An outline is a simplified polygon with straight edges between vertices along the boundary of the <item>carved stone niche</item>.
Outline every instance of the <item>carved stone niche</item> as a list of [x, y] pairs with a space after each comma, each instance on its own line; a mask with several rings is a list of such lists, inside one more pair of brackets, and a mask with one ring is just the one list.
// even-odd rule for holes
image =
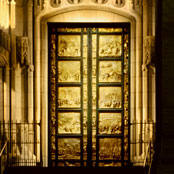
[[61, 0], [50, 0], [50, 5], [53, 7], [59, 7], [61, 3]]
[[144, 50], [145, 52], [144, 57], [145, 55], [144, 59], [143, 68], [144, 72], [146, 69], [147, 71], [149, 66], [153, 66], [155, 65], [154, 61], [155, 63], [155, 36], [147, 36], [144, 41]]
[[71, 4], [78, 4], [82, 2], [84, 0], [66, 0]]
[[103, 4], [107, 3], [109, 1], [107, 0], [92, 0], [94, 3]]
[[114, 1], [114, 5], [117, 7], [123, 7], [125, 4], [126, 3], [125, 0], [112, 0]]
[[21, 66], [27, 65], [28, 63], [28, 37], [19, 36], [17, 37], [16, 38], [16, 53], [17, 59], [19, 62]]

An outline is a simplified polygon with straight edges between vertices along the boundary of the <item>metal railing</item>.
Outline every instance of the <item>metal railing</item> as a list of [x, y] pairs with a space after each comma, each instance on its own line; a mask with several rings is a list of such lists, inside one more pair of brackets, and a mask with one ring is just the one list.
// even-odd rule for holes
[[7, 139], [3, 145], [2, 143], [2, 148], [0, 152], [0, 174], [3, 174], [4, 170], [8, 163], [8, 157], [9, 159], [8, 154], [9, 144], [9, 140]]
[[40, 124], [36, 123], [19, 123], [15, 122], [17, 123], [0, 123], [0, 128], [2, 133], [3, 131], [3, 136], [0, 137], [7, 137], [5, 138], [9, 140], [4, 142], [4, 138], [1, 139], [3, 145], [2, 148], [2, 153], [1, 164], [2, 171], [5, 167], [10, 166], [36, 166], [41, 165], [40, 162], [40, 157], [38, 151], [40, 151], [40, 136], [39, 139], [36, 135], [36, 131], [39, 125], [40, 128]]
[[151, 174], [151, 169], [153, 161], [154, 152], [155, 152], [153, 145], [154, 143], [151, 141], [150, 141], [147, 148], [146, 153], [146, 155], [144, 161], [144, 167], [148, 168], [147, 169], [147, 174]]
[[156, 130], [155, 132], [156, 126], [157, 125], [153, 122], [147, 122], [141, 123], [133, 122], [130, 127], [132, 132], [134, 135], [130, 141], [131, 149], [132, 150], [131, 155], [131, 160], [134, 166], [143, 166], [147, 168], [145, 169], [151, 170], [152, 160], [153, 160], [154, 148], [155, 136]]

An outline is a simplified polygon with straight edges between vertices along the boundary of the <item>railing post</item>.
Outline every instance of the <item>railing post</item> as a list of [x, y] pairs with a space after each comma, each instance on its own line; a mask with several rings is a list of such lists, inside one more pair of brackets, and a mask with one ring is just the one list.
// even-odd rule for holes
[[10, 165], [9, 164], [9, 152], [10, 154], [9, 147], [9, 140], [7, 143], [7, 162], [6, 166]]
[[0, 174], [2, 174], [2, 164], [1, 155], [0, 158]]

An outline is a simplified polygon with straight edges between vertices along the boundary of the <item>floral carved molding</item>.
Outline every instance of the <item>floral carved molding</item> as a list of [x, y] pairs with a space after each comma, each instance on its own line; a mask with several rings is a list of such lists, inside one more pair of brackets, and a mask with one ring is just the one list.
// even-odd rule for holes
[[[112, 1], [113, 4], [118, 7], [121, 7], [125, 5], [125, 1], [127, 0], [89, 0], [92, 2], [96, 4], [105, 4], [109, 2], [110, 1]], [[53, 7], [58, 7], [62, 2], [63, 4], [63, 0], [50, 0], [50, 5]], [[66, 1], [70, 4], [74, 4], [87, 3], [87, 0], [68, 0]]]
[[37, 7], [40, 6], [42, 10], [43, 9], [47, 6], [51, 6], [52, 8], [65, 7], [71, 5], [82, 5], [80, 4], [87, 5], [109, 5], [117, 8], [121, 8], [125, 6], [127, 3], [132, 4], [132, 7], [136, 12], [141, 13], [142, 5], [142, 0], [37, 0], [35, 4]]
[[53, 7], [59, 7], [61, 3], [61, 0], [50, 0], [50, 5]]
[[107, 0], [92, 0], [94, 3], [103, 4], [107, 3], [109, 1]]

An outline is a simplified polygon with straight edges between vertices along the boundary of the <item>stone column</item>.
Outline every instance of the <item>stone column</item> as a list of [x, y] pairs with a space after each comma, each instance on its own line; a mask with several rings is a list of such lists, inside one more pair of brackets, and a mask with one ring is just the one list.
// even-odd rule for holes
[[[141, 140], [141, 136], [142, 128], [140, 122], [141, 124], [142, 118], [142, 72], [141, 68], [142, 62], [142, 23], [140, 18], [136, 23], [136, 56], [136, 126], [136, 142], [140, 142]], [[136, 150], [136, 154], [138, 157], [141, 153], [141, 147], [139, 143], [137, 143]]]
[[142, 120], [141, 125], [142, 123], [142, 154], [144, 157], [145, 153], [145, 135], [146, 137], [145, 133], [147, 132], [145, 132], [147, 124], [148, 112], [148, 70], [145, 64], [146, 60], [145, 50], [146, 50], [147, 41], [146, 39], [148, 31], [148, 11], [148, 0], [147, 0], [143, 2], [143, 51], [142, 74], [142, 89], [143, 93], [142, 94], [143, 102], [143, 106], [142, 110], [143, 110]]
[[28, 102], [27, 111], [29, 127], [28, 130], [29, 137], [28, 141], [30, 142], [29, 149], [32, 154], [34, 153], [34, 145], [31, 143], [34, 143], [34, 124], [33, 126], [34, 120], [34, 114], [33, 116], [34, 112], [33, 97], [34, 96], [33, 93], [34, 92], [33, 89], [33, 77], [34, 67], [33, 65], [29, 65], [28, 68], [27, 73], [28, 71], [27, 75], [28, 81], [27, 87], [28, 85], [27, 98]]
[[[10, 123], [10, 68], [7, 66], [4, 70], [4, 119], [5, 123]], [[5, 132], [6, 136], [10, 139], [9, 129], [8, 124], [5, 124]]]
[[3, 75], [4, 77], [3, 69], [1, 66], [0, 71], [0, 136], [4, 135], [3, 134], [3, 129], [4, 115], [4, 79]]
[[42, 34], [42, 46], [41, 57], [42, 55], [41, 64], [41, 99], [42, 97], [41, 106], [42, 117], [41, 122], [41, 127], [42, 135], [43, 135], [41, 140], [42, 152], [43, 164], [44, 166], [48, 166], [48, 129], [48, 92], [48, 58], [47, 60], [48, 54], [48, 43], [47, 36], [48, 38], [47, 32], [48, 34], [47, 28], [47, 24], [48, 23], [44, 22], [41, 24], [42, 30], [41, 28]]
[[[144, 101], [143, 108], [143, 122], [146, 123], [143, 129], [144, 132], [143, 136], [144, 135], [143, 141], [145, 142], [144, 145], [144, 153], [146, 152], [146, 148], [149, 142], [150, 138], [150, 134], [152, 134], [150, 130], [150, 123], [152, 123], [152, 113], [149, 107], [150, 103], [152, 106], [152, 100], [154, 105], [155, 105], [154, 100], [154, 98], [152, 98], [152, 88], [154, 88], [154, 81], [155, 80], [153, 76], [153, 82], [151, 75], [152, 71], [155, 71], [154, 66], [152, 63], [152, 60], [154, 56], [155, 44], [155, 37], [153, 36], [147, 36], [144, 40], [144, 52], [143, 71], [143, 75], [144, 79], [143, 84], [143, 97]], [[153, 90], [153, 96], [154, 94], [154, 89]], [[149, 83], [150, 81], [150, 85]]]
[[[10, 135], [11, 141], [16, 141], [16, 106], [16, 97], [15, 81], [16, 75], [15, 77], [16, 71], [16, 32], [15, 28], [16, 26], [16, 4], [15, 0], [10, 0], [12, 1], [9, 1], [10, 22], [10, 30], [9, 28], [10, 34], [10, 42], [11, 48], [10, 46], [11, 51], [9, 63], [10, 63], [10, 89], [11, 87], [10, 92], [10, 124], [11, 122], [10, 129]], [[15, 147], [13, 146], [12, 148], [14, 149]]]
[[[40, 25], [39, 20], [36, 20], [35, 23], [35, 27], [34, 32], [35, 30], [35, 37], [34, 35], [35, 40], [34, 45], [35, 45], [34, 50], [34, 65], [35, 71], [34, 75], [35, 81], [35, 88], [34, 86], [35, 92], [34, 98], [35, 104], [35, 112], [34, 110], [35, 116], [35, 123], [38, 123], [35, 128], [36, 132], [36, 137], [35, 141], [40, 142], [40, 123], [41, 109], [41, 105], [40, 96], [41, 98], [40, 91], [41, 87], [40, 86], [41, 79], [40, 72], [40, 50], [41, 52], [40, 47]], [[36, 149], [37, 149], [36, 151], [37, 161], [40, 162], [40, 148], [39, 144], [37, 144]]]

